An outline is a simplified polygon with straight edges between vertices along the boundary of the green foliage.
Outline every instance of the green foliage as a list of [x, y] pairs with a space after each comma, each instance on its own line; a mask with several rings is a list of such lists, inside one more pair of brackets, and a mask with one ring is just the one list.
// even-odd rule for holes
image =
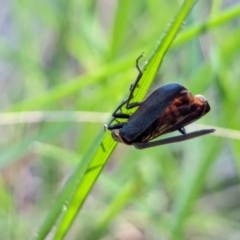
[[[240, 4], [229, 5], [228, 1], [199, 1], [185, 20], [194, 2], [186, 0], [182, 8], [178, 1], [129, 0], [113, 1], [34, 1], [26, 0], [4, 3], [2, 18], [11, 20], [2, 23], [0, 40], [1, 82], [4, 87], [1, 96], [2, 115], [0, 119], [1, 136], [0, 165], [1, 169], [0, 188], [0, 230], [2, 239], [27, 239], [31, 234], [33, 239], [62, 239], [67, 232], [66, 239], [228, 239], [239, 236], [239, 186], [240, 154], [239, 133], [219, 129], [216, 134], [225, 137], [207, 136], [185, 142], [140, 151], [122, 144], [116, 145], [109, 132], [104, 133], [102, 125], [105, 112], [111, 112], [128, 93], [129, 87], [136, 77], [135, 60], [144, 50], [147, 61], [144, 65], [144, 74], [134, 98], [139, 101], [144, 98], [153, 82], [155, 86], [177, 81], [195, 94], [203, 94], [209, 101], [212, 111], [198, 123], [238, 130], [240, 121], [239, 104], [239, 75]], [[61, 110], [63, 118], [50, 119], [49, 114]], [[79, 111], [76, 118], [71, 118], [72, 111]], [[160, 76], [155, 77], [160, 66]], [[97, 114], [88, 116], [86, 111]], [[40, 115], [44, 111], [48, 117]], [[186, 129], [199, 127], [195, 125]]]

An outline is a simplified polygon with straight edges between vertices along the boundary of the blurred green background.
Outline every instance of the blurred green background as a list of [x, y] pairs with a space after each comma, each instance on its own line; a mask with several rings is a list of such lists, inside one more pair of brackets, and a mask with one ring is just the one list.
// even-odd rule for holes
[[[106, 0], [90, 1], [62, 0], [56, 1], [2, 0], [0, 12], [0, 55], [1, 87], [0, 104], [1, 108], [0, 121], [0, 227], [1, 239], [26, 239], [33, 235], [53, 205], [59, 192], [79, 161], [103, 129], [103, 123], [107, 122], [111, 113], [127, 93], [137, 74], [135, 67], [135, 60], [144, 50], [146, 58], [142, 60], [142, 65], [151, 54], [180, 5], [182, 1], [146, 0]], [[166, 57], [152, 89], [167, 83], [178, 82], [195, 94], [202, 94], [208, 99], [212, 111], [197, 123], [224, 128], [218, 130], [216, 135], [206, 136], [189, 141], [139, 151], [131, 147], [119, 144], [90, 194], [66, 239], [142, 240], [175, 239], [219, 239], [240, 239], [240, 134], [239, 130], [240, 116], [240, 14], [237, 18], [232, 14], [217, 25], [203, 25], [202, 32], [193, 37], [177, 41]], [[198, 1], [182, 28], [182, 33], [214, 18], [221, 18], [226, 11], [240, 8], [239, 0], [208, 1]], [[187, 128], [187, 131], [201, 127], [196, 125]]]

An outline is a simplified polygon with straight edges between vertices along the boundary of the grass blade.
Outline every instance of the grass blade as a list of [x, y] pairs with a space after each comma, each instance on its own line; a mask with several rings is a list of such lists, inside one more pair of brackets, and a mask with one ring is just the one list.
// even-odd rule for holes
[[[60, 214], [62, 214], [57, 227], [54, 239], [56, 240], [63, 239], [70, 228], [79, 210], [83, 204], [98, 176], [101, 172], [116, 145], [108, 132], [103, 138], [102, 133], [97, 141], [90, 149], [87, 155], [83, 159], [83, 160], [76, 169], [71, 178], [65, 186], [58, 200], [36, 235], [34, 236], [36, 240], [44, 239], [54, 225]], [[193, 0], [186, 0], [167, 30], [155, 51], [145, 66], [143, 76], [140, 82], [139, 87], [136, 92], [134, 101], [141, 101], [145, 96], [156, 75], [166, 53], [178, 32], [181, 26], [182, 22], [186, 17], [195, 3]]]

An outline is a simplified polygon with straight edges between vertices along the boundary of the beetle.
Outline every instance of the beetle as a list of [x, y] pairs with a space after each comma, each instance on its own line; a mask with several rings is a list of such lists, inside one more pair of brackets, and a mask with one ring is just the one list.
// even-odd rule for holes
[[[197, 137], [214, 132], [216, 129], [204, 129], [196, 131], [190, 133], [186, 133], [185, 126], [195, 121], [203, 116], [210, 111], [210, 107], [206, 99], [201, 95], [197, 95], [193, 96], [185, 87], [177, 83], [171, 83], [160, 87], [154, 91], [143, 102], [131, 102], [134, 95], [134, 92], [143, 74], [138, 65], [139, 59], [143, 56], [143, 52], [136, 60], [136, 67], [138, 71], [138, 75], [134, 83], [130, 88], [130, 93], [127, 99], [120, 104], [112, 114], [113, 117], [109, 124], [105, 124], [103, 128], [110, 130], [114, 140], [128, 145], [132, 145], [138, 149], [142, 149], [156, 146], [166, 144], [183, 141]], [[178, 130], [182, 135], [172, 137], [154, 141], [150, 141], [164, 134], [172, 132]], [[122, 112], [123, 105], [127, 109], [138, 108], [132, 115]], [[120, 119], [126, 119], [126, 122], [121, 122]]]

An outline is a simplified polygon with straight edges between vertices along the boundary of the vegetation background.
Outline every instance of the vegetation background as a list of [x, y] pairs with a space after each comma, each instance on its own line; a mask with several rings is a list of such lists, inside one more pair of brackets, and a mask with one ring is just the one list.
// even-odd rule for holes
[[[94, 1], [59, 0], [60, 1], [2, 0], [0, 12], [0, 82], [1, 86], [0, 105], [2, 110], [0, 116], [0, 227], [1, 239], [26, 239], [35, 233], [55, 202], [59, 192], [75, 167], [103, 129], [103, 123], [108, 121], [110, 114], [127, 93], [130, 85], [136, 77], [135, 60], [144, 50], [146, 58], [151, 54], [172, 18], [179, 8], [181, 1], [148, 0]], [[240, 67], [240, 1], [220, 0], [210, 1], [199, 1], [182, 27], [182, 33], [187, 33], [185, 38], [177, 41], [167, 55], [152, 89], [167, 83], [178, 82], [187, 88], [194, 94], [202, 94], [209, 100], [211, 112], [197, 122], [206, 125], [220, 127], [215, 136], [206, 136], [186, 142], [168, 145], [140, 151], [130, 147], [119, 144], [90, 194], [66, 239], [142, 240], [165, 239], [219, 239], [240, 239], [240, 134], [239, 130], [240, 114]], [[229, 18], [224, 18], [226, 10], [238, 10], [238, 16], [231, 14]], [[191, 30], [202, 24], [201, 31], [192, 37]], [[215, 24], [205, 24], [216, 18], [223, 19]], [[200, 128], [197, 124], [186, 130]]]

